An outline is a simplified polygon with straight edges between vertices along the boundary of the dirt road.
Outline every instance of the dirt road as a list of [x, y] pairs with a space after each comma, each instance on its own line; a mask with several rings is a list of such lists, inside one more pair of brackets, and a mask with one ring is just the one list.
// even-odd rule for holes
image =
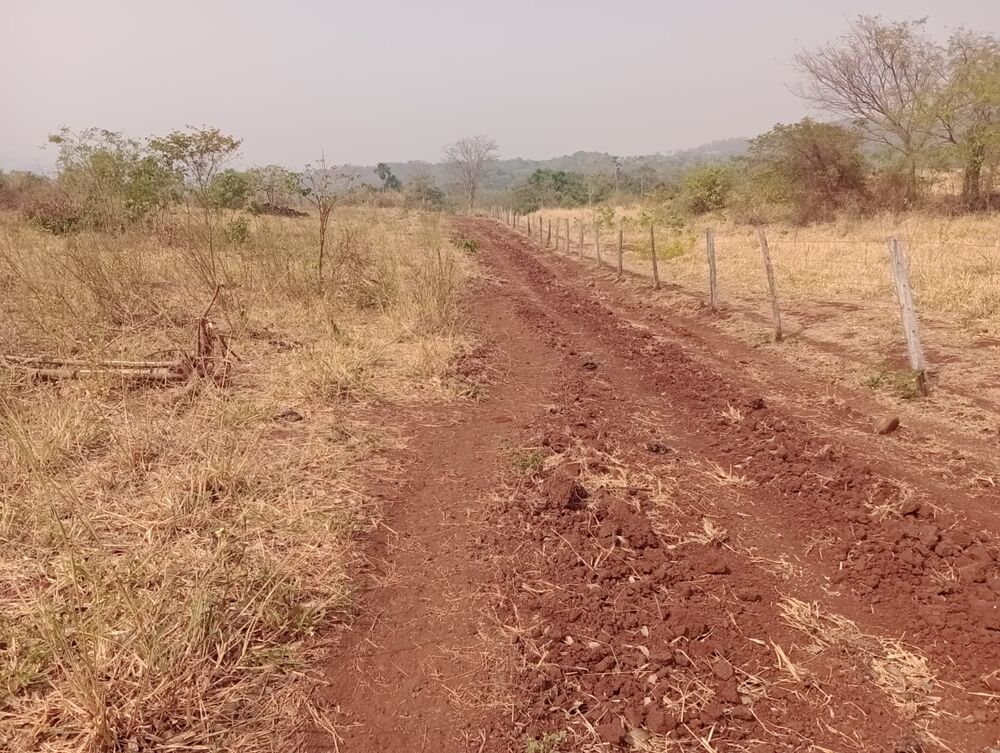
[[921, 452], [919, 427], [877, 437], [863, 399], [796, 379], [778, 358], [748, 371], [749, 354], [712, 327], [709, 314], [680, 314], [644, 303], [610, 274], [546, 251], [488, 220], [463, 220], [455, 232], [478, 241], [484, 276], [469, 307], [486, 346], [476, 366], [494, 378], [475, 407], [430, 413], [414, 423], [403, 481], [390, 487], [385, 527], [371, 544], [374, 570], [357, 625], [330, 664], [331, 700], [339, 706], [340, 751], [474, 751], [679, 750], [987, 751], [1000, 745], [1000, 558], [997, 494], [966, 481], [997, 472], [979, 457], [946, 467]]

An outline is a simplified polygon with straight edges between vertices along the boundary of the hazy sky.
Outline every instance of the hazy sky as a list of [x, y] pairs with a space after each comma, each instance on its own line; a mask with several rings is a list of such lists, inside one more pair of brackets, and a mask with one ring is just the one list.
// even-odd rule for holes
[[0, 167], [47, 167], [52, 151], [39, 149], [47, 134], [64, 125], [74, 128], [98, 126], [137, 136], [159, 134], [187, 124], [211, 124], [244, 138], [244, 162], [299, 166], [324, 152], [330, 162], [374, 163], [381, 160], [438, 159], [444, 142], [480, 131], [497, 139], [504, 157], [544, 158], [586, 149], [626, 155], [668, 151], [731, 136], [752, 135], [805, 114], [804, 107], [786, 88], [795, 75], [788, 65], [794, 50], [837, 36], [848, 18], [864, 12], [896, 19], [929, 16], [932, 30], [942, 36], [959, 24], [1000, 34], [1000, 0], [730, 0], [504, 1], [402, 0], [0, 0]]

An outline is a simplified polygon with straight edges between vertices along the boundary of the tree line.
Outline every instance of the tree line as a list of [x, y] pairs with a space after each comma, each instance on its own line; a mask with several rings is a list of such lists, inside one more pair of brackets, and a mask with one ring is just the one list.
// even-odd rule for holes
[[[747, 153], [732, 159], [698, 165], [678, 174], [662, 175], [651, 169], [619, 170], [592, 175], [541, 169], [510, 190], [505, 200], [519, 212], [531, 212], [543, 206], [583, 206], [603, 201], [653, 197], [657, 202], [691, 214], [728, 208], [747, 221], [781, 217], [802, 223], [826, 219], [837, 214], [938, 207], [961, 211], [987, 210], [998, 206], [997, 180], [1000, 169], [1000, 41], [993, 35], [959, 29], [942, 43], [930, 38], [925, 20], [890, 22], [874, 16], [859, 16], [837, 40], [796, 54], [792, 63], [801, 78], [792, 90], [829, 119], [829, 123], [809, 118], [790, 124], [780, 124], [750, 140]], [[953, 193], [936, 190], [935, 182], [956, 174], [961, 189]]]

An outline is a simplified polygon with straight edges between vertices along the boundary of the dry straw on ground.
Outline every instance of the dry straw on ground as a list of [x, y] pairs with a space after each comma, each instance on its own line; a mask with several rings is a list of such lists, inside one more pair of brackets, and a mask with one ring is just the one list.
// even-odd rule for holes
[[[396, 439], [366, 419], [385, 406], [448, 398], [464, 388], [449, 378], [449, 365], [463, 345], [457, 302], [469, 262], [449, 244], [441, 216], [395, 211], [344, 210], [334, 221], [329, 276], [317, 281], [313, 221], [253, 217], [249, 238], [217, 247], [222, 293], [213, 314], [242, 360], [230, 386], [130, 384], [111, 374], [53, 383], [33, 383], [22, 373], [0, 369], [0, 681], [0, 749], [63, 752], [203, 750], [252, 752], [284, 750], [305, 720], [313, 678], [309, 664], [321, 637], [350, 611], [351, 534], [379, 514], [361, 491], [361, 474], [385, 471], [377, 449]], [[202, 243], [181, 217], [157, 231], [51, 237], [8, 215], [0, 216], [1, 353], [129, 360], [191, 347], [192, 326], [212, 294]]]

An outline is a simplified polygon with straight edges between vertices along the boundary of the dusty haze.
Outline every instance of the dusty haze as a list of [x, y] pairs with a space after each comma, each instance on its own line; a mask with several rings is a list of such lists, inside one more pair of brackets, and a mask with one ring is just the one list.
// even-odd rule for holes
[[243, 161], [298, 166], [324, 152], [334, 162], [371, 163], [382, 160], [439, 159], [442, 144], [466, 133], [487, 132], [499, 142], [504, 157], [545, 158], [581, 149], [636, 154], [670, 151], [729, 136], [752, 135], [807, 113], [788, 88], [792, 52], [840, 34], [847, 18], [866, 11], [895, 19], [929, 16], [933, 33], [943, 36], [959, 25], [1000, 32], [1000, 4], [994, 0], [874, 0], [817, 4], [794, 1], [665, 3], [649, 1], [468, 3], [449, 0], [285, 3], [176, 0], [169, 3], [53, 0], [35, 3], [3, 3], [0, 18], [0, 167], [47, 169], [53, 156], [39, 147], [55, 128], [99, 126], [141, 137], [189, 124], [213, 124], [244, 138]]

